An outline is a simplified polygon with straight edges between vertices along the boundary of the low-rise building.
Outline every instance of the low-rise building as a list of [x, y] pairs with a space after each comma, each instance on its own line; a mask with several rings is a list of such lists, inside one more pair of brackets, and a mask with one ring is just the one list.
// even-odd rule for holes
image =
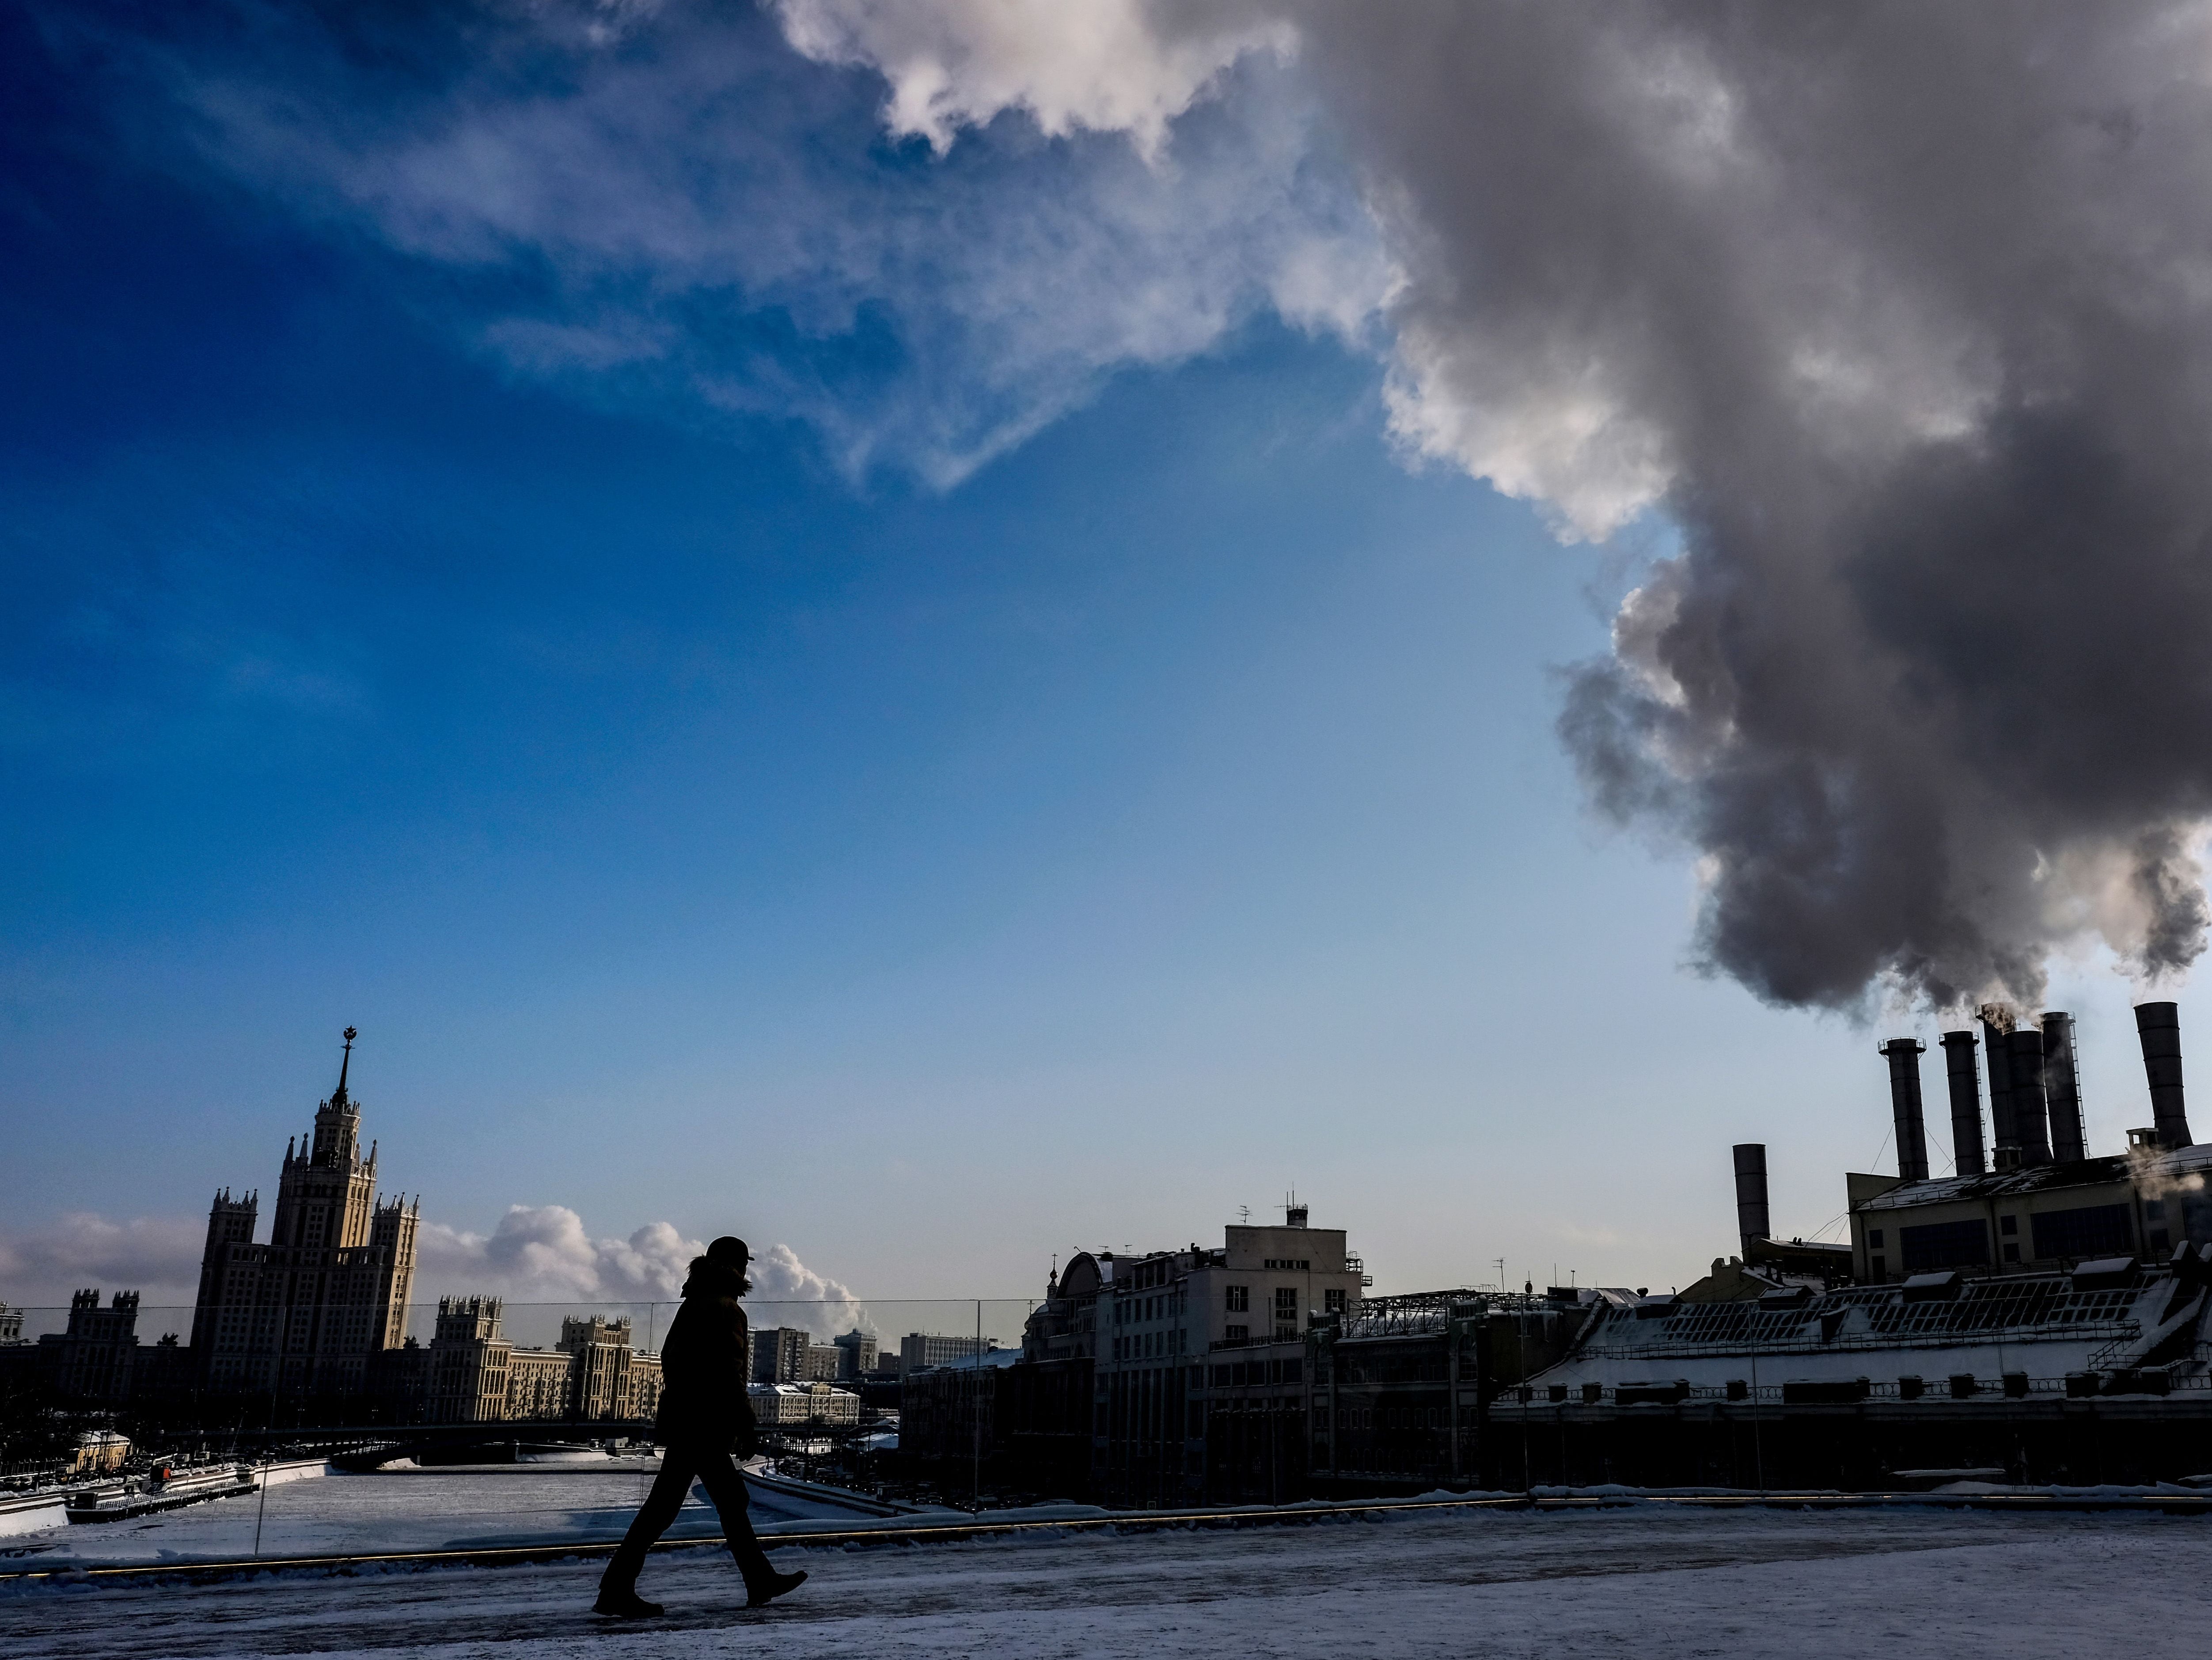
[[1105, 1503], [1159, 1505], [1214, 1499], [1262, 1499], [1302, 1490], [1309, 1457], [1305, 1339], [1315, 1320], [1339, 1318], [1357, 1306], [1367, 1285], [1363, 1262], [1347, 1249], [1345, 1230], [1312, 1228], [1306, 1207], [1292, 1203], [1281, 1225], [1230, 1225], [1219, 1250], [1198, 1246], [1113, 1261], [1095, 1298], [1092, 1488]]
[[659, 1355], [631, 1349], [629, 1319], [595, 1316], [564, 1319], [561, 1342], [553, 1348], [518, 1347], [503, 1335], [501, 1299], [479, 1296], [441, 1298], [426, 1370], [425, 1414], [431, 1422], [454, 1423], [532, 1420], [637, 1422], [651, 1419], [657, 1410], [661, 1384]]
[[820, 1382], [809, 1383], [752, 1384], [747, 1390], [757, 1425], [770, 1430], [802, 1426], [831, 1428], [853, 1426], [859, 1421], [860, 1400], [854, 1394]]
[[995, 1349], [995, 1340], [988, 1337], [955, 1336], [912, 1332], [901, 1340], [898, 1369], [903, 1376], [927, 1367], [947, 1365]]
[[1417, 1491], [1511, 1478], [1488, 1444], [1487, 1415], [1492, 1402], [1559, 1359], [1581, 1332], [1598, 1293], [1557, 1287], [1542, 1295], [1468, 1288], [1366, 1299], [1340, 1320], [1323, 1320], [1313, 1330], [1306, 1371], [1312, 1442], [1305, 1487], [1316, 1492]]
[[1008, 1349], [968, 1355], [941, 1365], [909, 1370], [903, 1377], [899, 1414], [899, 1446], [902, 1454], [965, 1467], [979, 1454], [995, 1461], [1002, 1444], [999, 1396], [1008, 1378], [1021, 1370], [1021, 1351]]

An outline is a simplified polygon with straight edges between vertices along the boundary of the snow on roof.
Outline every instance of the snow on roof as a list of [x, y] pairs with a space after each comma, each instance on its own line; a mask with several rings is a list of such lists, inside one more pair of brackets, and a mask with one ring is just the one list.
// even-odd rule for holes
[[2014, 1195], [2052, 1189], [2127, 1181], [2138, 1169], [2144, 1176], [2172, 1177], [2212, 1169], [2212, 1144], [2201, 1144], [2159, 1152], [2100, 1157], [2076, 1162], [2039, 1164], [2009, 1171], [1901, 1183], [1856, 1206], [1861, 1211], [1898, 1208], [1955, 1201]]
[[1846, 1287], [1785, 1305], [1778, 1298], [1676, 1305], [1666, 1311], [1603, 1306], [1569, 1356], [1528, 1381], [1535, 1387], [1675, 1380], [1711, 1387], [1758, 1373], [1760, 1382], [1825, 1381], [2024, 1371], [2046, 1379], [2075, 1371], [2131, 1367], [2186, 1325], [2203, 1323], [2208, 1299], [2198, 1294], [2177, 1301], [2174, 1278], [2155, 1269], [2118, 1286], [2095, 1273], [2028, 1274], [1957, 1281], [1950, 1275], [1921, 1275], [1907, 1285]]
[[1860, 1211], [1899, 1208], [1956, 1201], [2019, 1195], [2058, 1188], [2096, 1185], [2128, 1180], [2130, 1163], [2125, 1157], [2104, 1157], [2074, 1163], [2039, 1164], [2010, 1171], [1905, 1183], [1859, 1203]]
[[997, 1369], [1018, 1364], [1023, 1358], [1024, 1351], [1018, 1347], [1009, 1348], [994, 1348], [981, 1356], [964, 1356], [930, 1366], [916, 1368], [911, 1375], [919, 1376], [921, 1372], [950, 1370]]

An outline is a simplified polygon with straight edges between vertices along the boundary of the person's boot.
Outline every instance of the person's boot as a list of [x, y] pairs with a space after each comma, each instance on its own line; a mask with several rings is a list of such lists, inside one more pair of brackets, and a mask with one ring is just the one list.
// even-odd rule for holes
[[773, 1573], [764, 1580], [748, 1585], [748, 1608], [760, 1607], [794, 1590], [808, 1578], [806, 1572], [801, 1571], [790, 1573]]
[[637, 1595], [634, 1586], [611, 1586], [602, 1584], [593, 1608], [594, 1614], [606, 1616], [633, 1619], [659, 1617], [665, 1612], [661, 1605], [646, 1601]]

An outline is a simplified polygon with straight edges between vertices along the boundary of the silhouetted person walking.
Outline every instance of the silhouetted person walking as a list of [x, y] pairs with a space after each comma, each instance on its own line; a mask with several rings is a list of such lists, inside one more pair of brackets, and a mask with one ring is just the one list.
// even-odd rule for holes
[[747, 1456], [757, 1446], [757, 1430], [749, 1400], [747, 1319], [738, 1301], [748, 1290], [749, 1250], [741, 1239], [716, 1238], [704, 1256], [692, 1260], [680, 1309], [671, 1325], [661, 1353], [663, 1385], [656, 1426], [664, 1448], [661, 1471], [601, 1580], [595, 1613], [623, 1617], [659, 1616], [663, 1608], [638, 1596], [635, 1587], [649, 1548], [674, 1521], [695, 1478], [704, 1486], [721, 1520], [727, 1544], [748, 1588], [748, 1607], [758, 1607], [796, 1588], [808, 1576], [775, 1571], [749, 1525], [747, 1487], [732, 1457], [732, 1446]]

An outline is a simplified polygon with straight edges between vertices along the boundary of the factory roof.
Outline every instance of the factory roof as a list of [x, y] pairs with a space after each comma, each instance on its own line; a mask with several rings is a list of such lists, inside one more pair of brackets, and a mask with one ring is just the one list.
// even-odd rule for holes
[[1856, 1209], [1869, 1210], [1897, 1208], [1958, 1201], [2014, 1195], [2060, 1188], [2093, 1185], [2126, 1181], [2130, 1174], [2129, 1159], [2116, 1156], [2028, 1166], [2015, 1171], [1902, 1183], [1874, 1197], [1861, 1201]]
[[2134, 1175], [2169, 1178], [2212, 1169], [2212, 1144], [2200, 1144], [2165, 1152], [2136, 1151], [2126, 1155], [2035, 1165], [2008, 1171], [1899, 1183], [1854, 1206], [1858, 1210], [1893, 1209], [1950, 1201], [2019, 1195], [2058, 1189], [2124, 1182]]
[[2192, 1358], [2207, 1307], [2201, 1276], [2185, 1282], [2163, 1268], [2140, 1270], [2128, 1259], [2084, 1264], [2075, 1271], [1967, 1279], [1954, 1273], [1921, 1276], [1904, 1286], [1855, 1286], [1829, 1292], [1778, 1291], [1753, 1301], [1602, 1308], [1569, 1356], [1530, 1383], [1613, 1385], [1653, 1379], [1677, 1379], [1704, 1390], [1756, 1372], [1767, 1382], [2026, 1371], [2045, 1379], [2090, 1370], [2125, 1368], [2176, 1357], [2190, 1372], [2204, 1371]]

